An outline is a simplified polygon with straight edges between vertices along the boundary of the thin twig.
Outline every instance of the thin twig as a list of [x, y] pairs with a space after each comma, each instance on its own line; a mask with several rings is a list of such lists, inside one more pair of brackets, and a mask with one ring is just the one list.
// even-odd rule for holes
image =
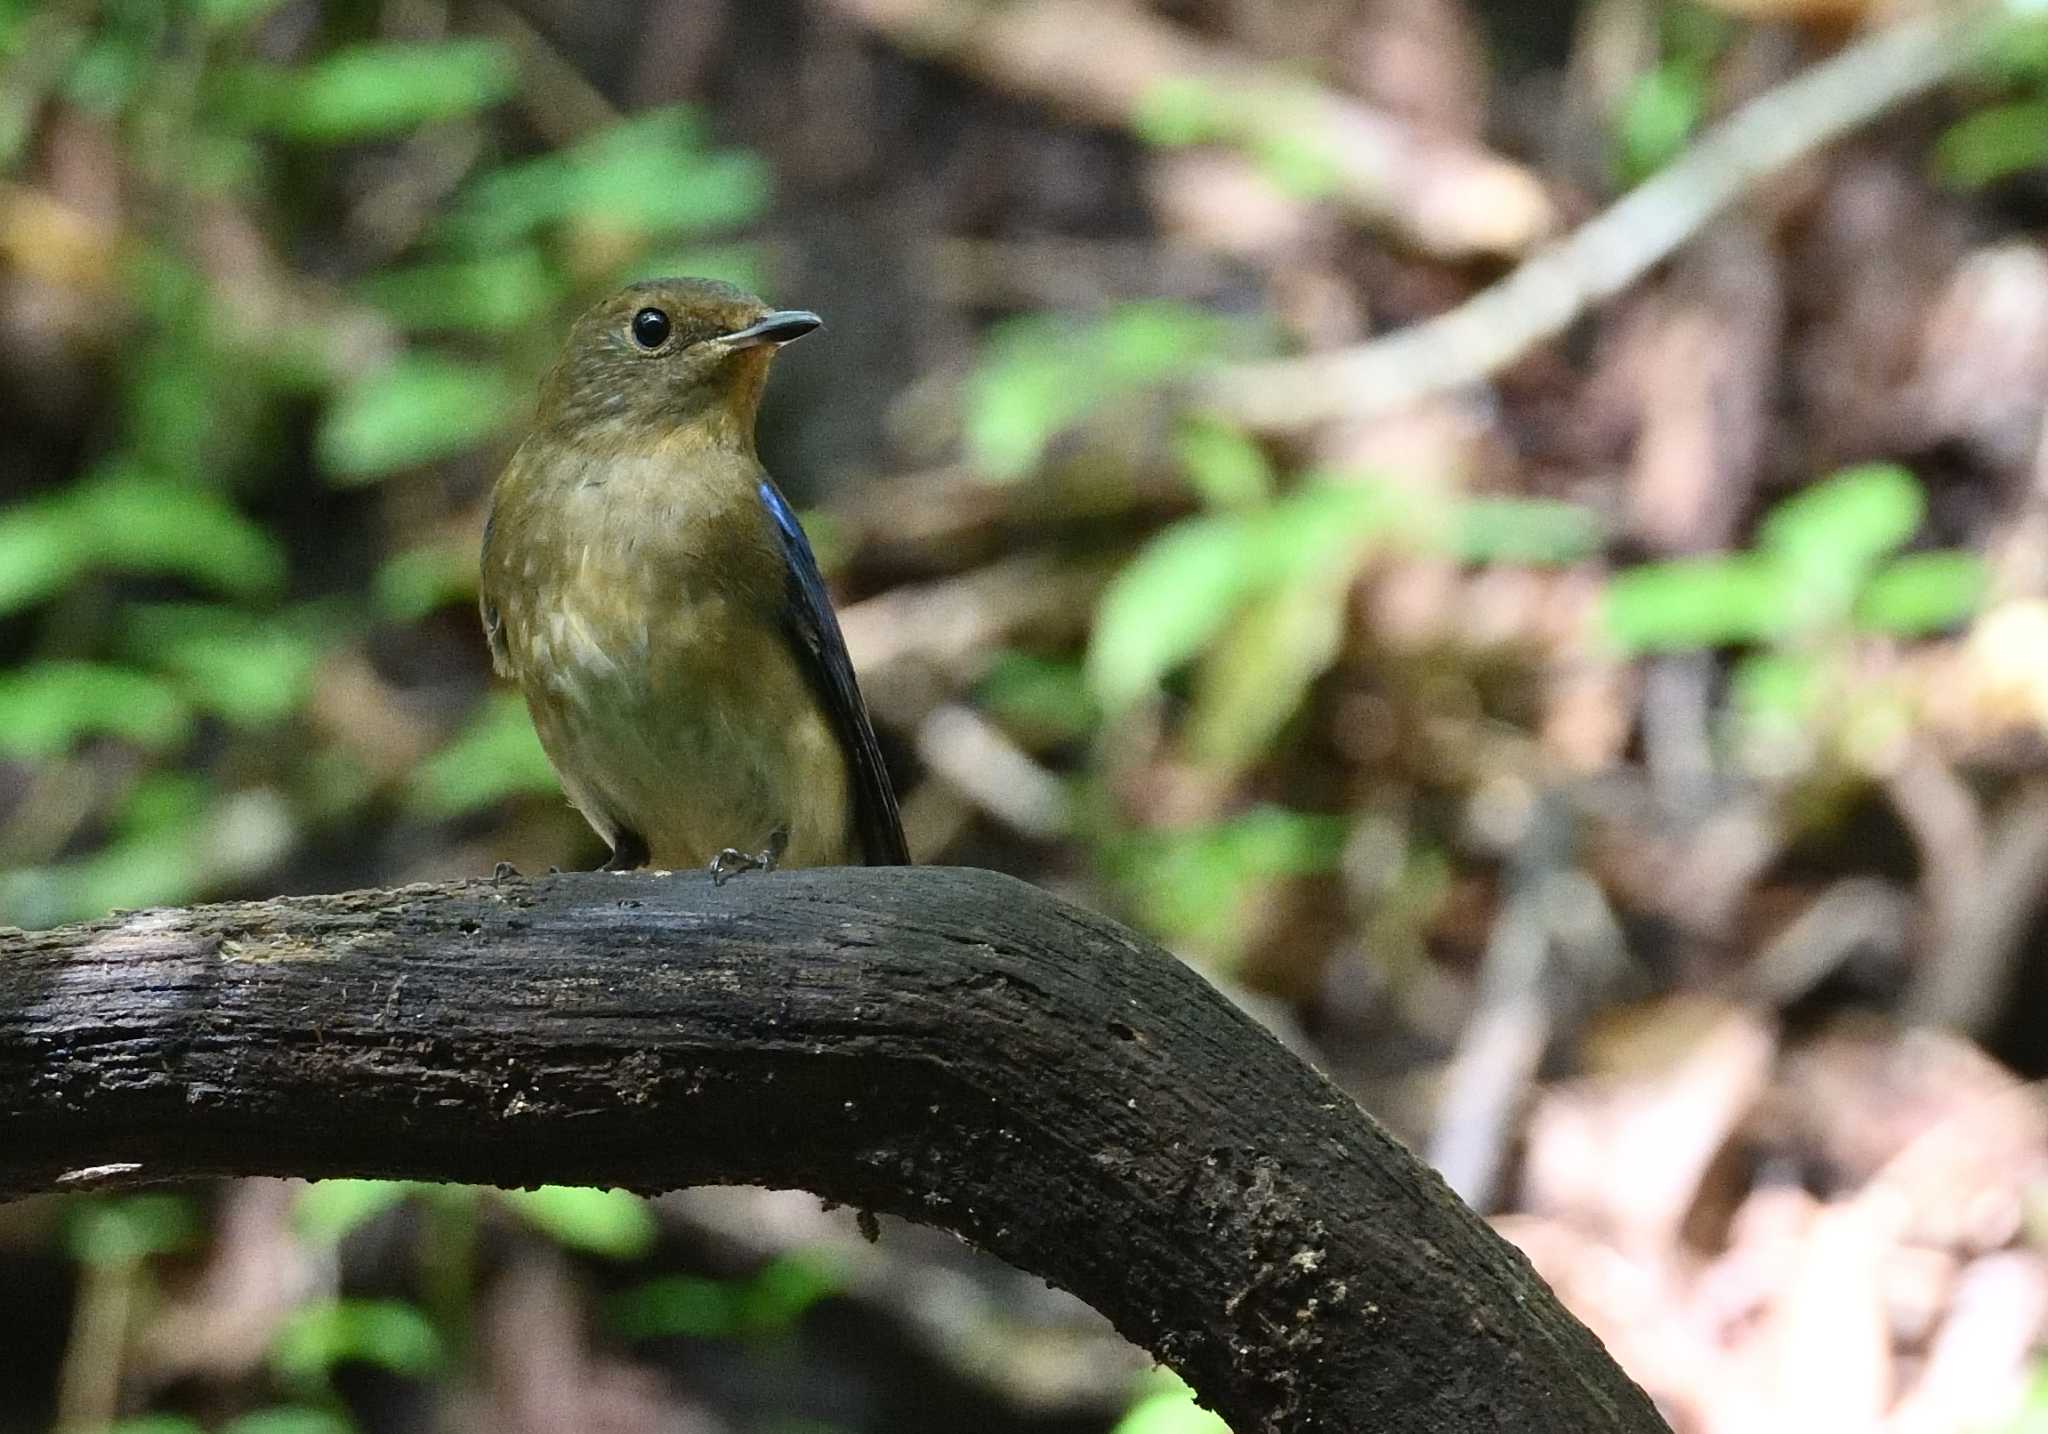
[[1965, 0], [1872, 33], [1739, 108], [1670, 165], [1568, 236], [1540, 250], [1506, 277], [1449, 312], [1382, 338], [1328, 353], [1235, 367], [1214, 377], [1204, 395], [1214, 406], [1255, 429], [1292, 429], [1334, 419], [1375, 416], [1481, 381], [1561, 332], [1601, 301], [1622, 291], [1696, 235], [1708, 221], [1758, 184], [1851, 130], [1940, 84], [1972, 62], [2006, 10], [2005, 4]]

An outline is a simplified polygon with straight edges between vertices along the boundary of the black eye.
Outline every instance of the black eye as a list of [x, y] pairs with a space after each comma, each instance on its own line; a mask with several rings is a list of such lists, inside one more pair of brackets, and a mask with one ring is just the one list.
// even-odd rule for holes
[[639, 310], [633, 317], [630, 328], [634, 339], [642, 348], [651, 350], [657, 348], [668, 339], [671, 333], [671, 322], [668, 314], [659, 308], [650, 307]]

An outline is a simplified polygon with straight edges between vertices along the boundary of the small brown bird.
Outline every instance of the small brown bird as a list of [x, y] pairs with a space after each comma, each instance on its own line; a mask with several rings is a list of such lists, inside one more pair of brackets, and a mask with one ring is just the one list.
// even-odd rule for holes
[[535, 426], [497, 482], [483, 546], [480, 608], [497, 671], [519, 682], [543, 745], [571, 801], [613, 848], [608, 870], [709, 865], [718, 878], [756, 866], [908, 863], [897, 803], [816, 562], [798, 522], [755, 454], [755, 417], [773, 353], [821, 325], [809, 311], [775, 310], [727, 283], [675, 277], [632, 285], [584, 313], [542, 388]]

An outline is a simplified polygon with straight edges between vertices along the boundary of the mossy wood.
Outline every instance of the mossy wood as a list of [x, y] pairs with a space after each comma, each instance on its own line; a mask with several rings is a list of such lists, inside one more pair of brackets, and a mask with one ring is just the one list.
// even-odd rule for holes
[[792, 1188], [945, 1228], [1078, 1294], [1175, 1369], [1238, 1431], [1644, 1434], [1665, 1429], [1651, 1405], [1515, 1252], [1346, 1097], [1182, 964], [1120, 926], [1005, 877], [962, 869], [821, 869], [732, 880], [597, 874], [430, 886], [141, 913], [42, 933], [0, 929], [0, 1195], [222, 1175], [386, 1176], [517, 1186], [553, 1182], [663, 1189], [737, 1181]]

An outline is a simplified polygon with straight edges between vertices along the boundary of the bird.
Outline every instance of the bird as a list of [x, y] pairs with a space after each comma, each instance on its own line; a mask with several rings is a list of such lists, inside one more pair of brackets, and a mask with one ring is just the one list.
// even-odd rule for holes
[[495, 671], [516, 682], [565, 795], [612, 850], [603, 870], [709, 868], [718, 883], [741, 871], [801, 866], [909, 864], [897, 799], [815, 555], [791, 507], [756, 455], [755, 421], [772, 358], [781, 347], [822, 327], [815, 312], [777, 309], [724, 281], [666, 277], [632, 284], [590, 307], [571, 326], [559, 357], [541, 384], [533, 426], [494, 484], [482, 548], [479, 607]]

